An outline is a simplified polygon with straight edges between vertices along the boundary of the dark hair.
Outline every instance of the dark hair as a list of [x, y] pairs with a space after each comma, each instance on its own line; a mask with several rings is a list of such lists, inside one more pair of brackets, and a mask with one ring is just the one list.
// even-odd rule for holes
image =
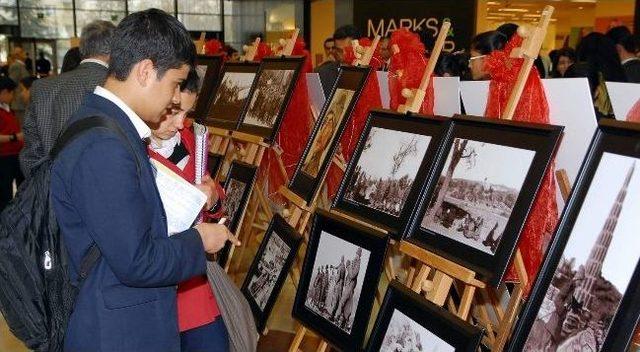
[[197, 93], [201, 85], [201, 80], [195, 68], [191, 68], [185, 80], [181, 83], [180, 88], [181, 92]]
[[575, 50], [569, 47], [565, 47], [560, 49], [556, 51], [556, 57], [559, 62], [560, 57], [565, 57], [569, 58], [572, 62], [576, 62], [576, 54]]
[[0, 92], [4, 90], [7, 90], [12, 91], [16, 89], [17, 85], [13, 80], [8, 77], [2, 76], [0, 76]]
[[451, 53], [443, 52], [438, 59], [436, 66], [434, 70], [435, 74], [439, 76], [443, 76], [444, 74], [448, 74], [452, 76], [456, 76], [460, 77], [467, 78], [468, 72], [468, 65], [469, 57], [468, 53], [460, 52], [455, 53]]
[[620, 82], [626, 82], [626, 76], [613, 42], [606, 35], [596, 32], [592, 32], [583, 38], [578, 45], [576, 52], [578, 62], [584, 63], [586, 72], [585, 73], [593, 90], [599, 85], [599, 74], [603, 75], [605, 81]]
[[618, 26], [611, 28], [606, 34], [606, 36], [615, 44], [622, 44], [623, 39], [626, 37], [631, 35], [631, 31], [625, 26]]
[[507, 37], [502, 33], [498, 31], [488, 31], [476, 35], [472, 40], [470, 46], [471, 50], [475, 50], [483, 55], [487, 55], [496, 50], [501, 50], [505, 45], [507, 41]]
[[184, 65], [188, 65], [193, 67], [196, 53], [195, 45], [191, 39], [189, 33], [181, 23], [174, 17], [159, 9], [149, 9], [144, 11], [133, 13], [125, 17], [116, 28], [113, 36], [110, 57], [109, 74], [119, 80], [126, 80], [135, 64], [147, 59], [152, 61], [160, 79], [169, 69], [177, 69]]
[[111, 43], [115, 27], [110, 21], [96, 20], [86, 25], [82, 30], [81, 34], [79, 47], [82, 58], [88, 58], [103, 55], [110, 55]]
[[640, 50], [640, 38], [636, 35], [630, 35], [626, 37], [625, 37], [620, 44], [622, 45], [625, 50], [626, 51], [632, 54], [637, 54]]
[[227, 56], [231, 57], [233, 54], [239, 52], [231, 46], [227, 44], [225, 44], [223, 48], [223, 49], [227, 55]]
[[513, 23], [505, 23], [497, 28], [496, 30], [501, 33], [505, 35], [507, 41], [512, 38], [514, 34], [516, 34], [517, 30], [519, 26], [517, 24]]
[[359, 29], [353, 25], [344, 25], [335, 30], [333, 37], [334, 40], [339, 40], [349, 38], [355, 39], [359, 39], [362, 37]]
[[332, 37], [325, 39], [324, 43], [323, 41], [323, 46], [327, 44], [329, 42], [334, 42], [334, 38]]
[[29, 76], [29, 77], [24, 78], [20, 81], [25, 88], [30, 89], [33, 83], [37, 78], [33, 76]]
[[70, 71], [78, 67], [81, 61], [80, 49], [77, 47], [73, 47], [68, 50], [65, 54], [62, 65], [61, 70], [62, 73]]

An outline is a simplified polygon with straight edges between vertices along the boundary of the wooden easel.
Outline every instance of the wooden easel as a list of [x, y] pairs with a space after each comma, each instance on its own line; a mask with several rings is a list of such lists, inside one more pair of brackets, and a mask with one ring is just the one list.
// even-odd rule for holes
[[444, 43], [449, 32], [451, 24], [449, 21], [444, 21], [441, 27], [429, 60], [422, 77], [420, 85], [417, 89], [412, 89], [410, 93], [404, 98], [407, 98], [406, 102], [398, 107], [398, 112], [403, 113], [417, 113], [419, 112], [425, 98], [427, 89], [429, 85], [438, 60], [444, 45]]

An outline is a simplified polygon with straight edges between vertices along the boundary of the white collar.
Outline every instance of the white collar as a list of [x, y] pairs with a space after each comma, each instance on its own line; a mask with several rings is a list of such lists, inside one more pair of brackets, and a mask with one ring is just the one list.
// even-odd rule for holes
[[179, 132], [169, 139], [165, 140], [157, 139], [152, 137], [151, 140], [150, 147], [157, 153], [161, 155], [166, 158], [168, 158], [172, 155], [174, 150], [176, 146], [181, 144], [181, 136]]
[[12, 111], [10, 110], [10, 106], [8, 104], [4, 103], [0, 103], [0, 108], [8, 112]]
[[622, 66], [623, 65], [631, 61], [638, 60], [640, 59], [636, 57], [631, 57], [621, 61]]
[[151, 130], [146, 124], [127, 104], [114, 94], [110, 91], [105, 88], [97, 85], [93, 93], [104, 98], [112, 102], [116, 105], [128, 116], [135, 128], [141, 138], [149, 138], [151, 135]]
[[109, 67], [107, 63], [104, 61], [97, 59], [93, 58], [89, 58], [81, 61], [80, 64], [87, 63], [95, 63], [107, 68]]

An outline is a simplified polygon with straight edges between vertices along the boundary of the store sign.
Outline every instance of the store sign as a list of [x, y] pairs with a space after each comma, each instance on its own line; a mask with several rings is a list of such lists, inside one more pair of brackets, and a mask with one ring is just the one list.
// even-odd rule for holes
[[443, 50], [452, 51], [467, 48], [472, 37], [475, 33], [476, 11], [476, 0], [424, 0], [420, 1], [410, 0], [354, 0], [354, 23], [366, 36], [371, 37], [378, 35], [383, 36], [390, 36], [393, 31], [403, 27], [430, 37], [435, 41], [443, 20], [448, 19], [453, 23]]

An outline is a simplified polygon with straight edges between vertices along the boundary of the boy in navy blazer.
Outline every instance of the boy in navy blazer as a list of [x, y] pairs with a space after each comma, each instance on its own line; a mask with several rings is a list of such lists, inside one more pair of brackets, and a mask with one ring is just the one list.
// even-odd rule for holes
[[[186, 29], [176, 18], [154, 8], [126, 16], [117, 27], [113, 38], [108, 76], [104, 85], [88, 95], [69, 123], [93, 116], [102, 116], [115, 120], [125, 133], [133, 147], [133, 151], [113, 132], [101, 129], [89, 131], [71, 143], [59, 155], [52, 168], [51, 185], [52, 202], [69, 255], [72, 278], [77, 278], [81, 260], [94, 243], [101, 251], [101, 257], [81, 286], [65, 336], [65, 351], [147, 351], [152, 352], [181, 351], [176, 312], [176, 284], [206, 272], [206, 253], [215, 253], [232, 237], [225, 226], [214, 224], [202, 224], [168, 238], [166, 218], [143, 140], [150, 136], [150, 127], [159, 124], [166, 107], [180, 102], [180, 85], [195, 62], [195, 47]], [[138, 171], [136, 158], [142, 162]]]

